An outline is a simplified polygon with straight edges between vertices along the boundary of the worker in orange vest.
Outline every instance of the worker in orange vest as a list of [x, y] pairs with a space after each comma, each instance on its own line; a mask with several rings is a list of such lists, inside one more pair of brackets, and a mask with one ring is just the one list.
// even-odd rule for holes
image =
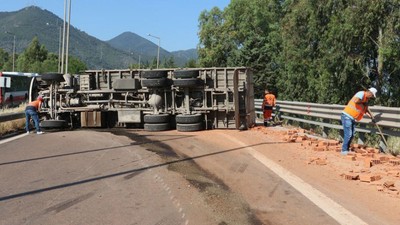
[[356, 121], [360, 121], [366, 113], [371, 119], [374, 124], [376, 122], [373, 117], [368, 110], [368, 103], [369, 99], [376, 97], [377, 89], [372, 87], [365, 91], [360, 91], [355, 94], [345, 107], [341, 115], [341, 121], [343, 126], [344, 134], [341, 155], [347, 155], [349, 151], [349, 148], [355, 134], [355, 129]]
[[263, 101], [262, 106], [264, 121], [264, 126], [268, 126], [268, 121], [269, 123], [272, 119], [272, 112], [273, 108], [276, 104], [276, 97], [272, 93], [267, 90], [265, 90], [264, 97]]
[[37, 99], [37, 100], [31, 102], [27, 105], [25, 109], [26, 123], [25, 127], [26, 131], [28, 134], [30, 133], [29, 128], [30, 119], [32, 118], [33, 121], [35, 126], [36, 132], [37, 134], [41, 134], [45, 133], [41, 131], [39, 124], [39, 119], [38, 112], [40, 109], [43, 99], [40, 95]]

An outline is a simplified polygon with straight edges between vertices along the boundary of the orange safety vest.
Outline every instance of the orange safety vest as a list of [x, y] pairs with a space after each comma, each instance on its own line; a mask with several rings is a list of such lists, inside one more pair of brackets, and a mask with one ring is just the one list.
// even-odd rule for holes
[[38, 110], [41, 102], [40, 100], [36, 100], [34, 101], [33, 101], [28, 104], [29, 106], [33, 106], [34, 107]]
[[[357, 121], [361, 120], [367, 110], [367, 106], [363, 104], [356, 104], [355, 102], [357, 97], [355, 96], [353, 96], [353, 97], [348, 103], [344, 109], [344, 112], [351, 116]], [[366, 92], [364, 92], [364, 96], [362, 100], [361, 99], [362, 103], [364, 103], [368, 102], [368, 100], [366, 96]]]
[[275, 106], [276, 100], [274, 95], [272, 94], [266, 94], [264, 97], [264, 99], [263, 104], [266, 105]]

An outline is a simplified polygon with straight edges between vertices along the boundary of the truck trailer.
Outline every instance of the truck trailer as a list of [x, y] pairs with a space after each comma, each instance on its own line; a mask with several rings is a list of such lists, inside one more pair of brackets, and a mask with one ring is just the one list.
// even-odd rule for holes
[[49, 73], [36, 77], [30, 90], [31, 99], [41, 95], [44, 99], [41, 109], [41, 127], [51, 129], [55, 128], [124, 127], [142, 128], [148, 131], [161, 131], [173, 129], [180, 131], [197, 131], [205, 129], [247, 129], [255, 124], [255, 118], [253, 80], [251, 69], [243, 67], [216, 68], [158, 69], [89, 70], [73, 75], [69, 74]]

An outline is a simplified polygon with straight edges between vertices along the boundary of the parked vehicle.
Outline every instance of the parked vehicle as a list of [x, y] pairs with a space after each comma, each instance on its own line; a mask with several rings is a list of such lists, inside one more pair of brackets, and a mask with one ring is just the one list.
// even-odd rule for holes
[[29, 95], [28, 95], [32, 79], [33, 78], [39, 76], [37, 73], [33, 73], [11, 72], [0, 72], [0, 107], [7, 106], [14, 106], [19, 104], [23, 102], [27, 102], [29, 99]]
[[139, 127], [149, 131], [159, 131], [173, 129], [180, 131], [196, 131], [205, 129], [222, 128], [245, 129], [255, 123], [254, 101], [252, 72], [249, 68], [239, 67], [237, 68], [203, 68], [181, 69], [147, 70], [140, 69], [134, 70], [89, 70], [77, 75], [49, 74], [43, 74], [37, 78], [31, 90], [31, 96], [43, 95], [44, 101], [41, 110], [43, 114], [41, 126], [45, 128], [72, 127]]

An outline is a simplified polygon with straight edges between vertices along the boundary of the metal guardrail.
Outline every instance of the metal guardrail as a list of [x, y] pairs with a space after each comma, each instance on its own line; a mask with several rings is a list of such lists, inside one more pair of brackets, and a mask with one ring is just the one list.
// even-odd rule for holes
[[[322, 104], [302, 102], [281, 101], [277, 101], [277, 104], [274, 110], [274, 115], [280, 118], [320, 126], [324, 128], [343, 129], [342, 125], [334, 124], [333, 125], [332, 120], [340, 121], [342, 112], [345, 106], [344, 105], [328, 104]], [[374, 115], [378, 125], [383, 128], [382, 130], [385, 135], [400, 137], [400, 108], [376, 106], [368, 107]], [[366, 116], [359, 122], [359, 126], [356, 127], [356, 131], [363, 133], [378, 133], [378, 131], [372, 123], [370, 118]], [[255, 99], [255, 104], [256, 114], [262, 114], [262, 99]]]
[[6, 122], [12, 120], [20, 119], [25, 117], [25, 113], [24, 112], [21, 112], [17, 113], [10, 113], [0, 114], [0, 122]]

